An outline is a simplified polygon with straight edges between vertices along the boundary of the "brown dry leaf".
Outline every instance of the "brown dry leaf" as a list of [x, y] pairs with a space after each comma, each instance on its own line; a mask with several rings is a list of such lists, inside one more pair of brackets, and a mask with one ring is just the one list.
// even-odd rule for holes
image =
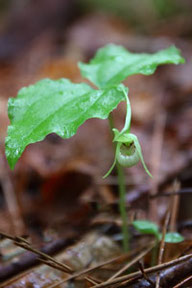
[[82, 81], [82, 77], [80, 76], [80, 72], [77, 65], [77, 61], [75, 59], [67, 57], [60, 57], [62, 58], [51, 59], [47, 62], [40, 68], [39, 75], [40, 78], [47, 78], [47, 77], [52, 79], [67, 78], [74, 82], [78, 82]]
[[6, 133], [7, 127], [9, 123], [7, 112], [7, 100], [5, 98], [1, 97], [0, 98], [0, 124], [1, 122], [0, 129], [0, 142], [3, 143], [7, 132]]

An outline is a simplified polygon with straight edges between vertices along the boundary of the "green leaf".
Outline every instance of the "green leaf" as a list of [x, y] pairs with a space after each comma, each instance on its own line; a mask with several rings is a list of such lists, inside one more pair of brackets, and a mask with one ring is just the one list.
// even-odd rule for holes
[[159, 51], [153, 54], [141, 53], [132, 53], [128, 51], [123, 47], [112, 44], [111, 44], [99, 49], [94, 58], [87, 64], [83, 63], [79, 63], [79, 67], [82, 75], [93, 83], [99, 87], [103, 87], [115, 85], [126, 79], [129, 75], [139, 74], [150, 75], [154, 73], [158, 65], [167, 64], [179, 64], [185, 62], [184, 58], [182, 58], [179, 50], [175, 46], [171, 46], [164, 50]]
[[178, 243], [184, 241], [184, 237], [180, 234], [177, 232], [168, 232], [170, 233], [166, 233], [165, 238], [165, 242], [170, 243]]
[[145, 234], [152, 234], [156, 236], [158, 239], [159, 235], [159, 231], [158, 226], [154, 223], [150, 221], [144, 220], [136, 220], [132, 222], [132, 224], [136, 230], [138, 230], [140, 233]]
[[78, 127], [90, 118], [99, 118], [103, 119], [107, 118], [109, 113], [122, 101], [125, 100], [123, 91], [117, 87], [110, 88], [103, 90], [95, 90], [85, 83], [75, 84], [66, 79], [55, 80], [44, 79], [31, 86], [23, 88], [19, 91], [17, 98], [11, 98], [8, 103], [8, 112], [11, 124], [8, 128], [8, 135], [6, 139], [6, 154], [9, 165], [13, 169], [17, 161], [23, 152], [27, 145], [44, 139], [47, 134], [55, 133], [64, 138], [68, 138], [74, 135], [77, 131]]

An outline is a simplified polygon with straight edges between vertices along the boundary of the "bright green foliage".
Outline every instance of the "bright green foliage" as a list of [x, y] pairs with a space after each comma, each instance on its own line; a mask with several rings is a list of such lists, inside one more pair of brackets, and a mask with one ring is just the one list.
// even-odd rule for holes
[[174, 45], [164, 50], [159, 51], [153, 54], [141, 53], [132, 53], [128, 51], [123, 47], [112, 44], [111, 44], [99, 49], [95, 56], [89, 63], [90, 64], [79, 63], [80, 70], [82, 75], [88, 79], [98, 87], [107, 87], [119, 84], [129, 76], [131, 75], [138, 74], [150, 75], [154, 73], [158, 65], [167, 64], [177, 64], [184, 63], [185, 60], [181, 57], [180, 52]]
[[170, 233], [166, 233], [165, 238], [165, 242], [170, 243], [178, 243], [184, 241], [184, 237], [178, 233], [176, 232], [168, 232]]
[[95, 90], [85, 83], [75, 84], [66, 79], [55, 80], [44, 79], [31, 86], [23, 88], [19, 91], [17, 98], [10, 98], [8, 106], [8, 111], [11, 124], [8, 128], [8, 135], [6, 139], [6, 154], [10, 167], [13, 169], [17, 161], [27, 145], [41, 140], [45, 138], [45, 136], [51, 133], [55, 133], [64, 138], [68, 138], [74, 135], [80, 125], [90, 118], [99, 118], [103, 119], [107, 118], [109, 113], [122, 101], [124, 100], [124, 95], [122, 91], [116, 87], [103, 90]]
[[[158, 226], [154, 223], [150, 221], [144, 220], [136, 220], [132, 222], [132, 224], [136, 230], [137, 230], [142, 234], [152, 234], [157, 238], [155, 239], [160, 240], [162, 239], [162, 235], [159, 231], [159, 230]], [[178, 243], [183, 241], [184, 240], [183, 236], [176, 232], [167, 232], [165, 236], [165, 242], [168, 243]]]
[[134, 228], [140, 232], [140, 233], [145, 234], [152, 234], [156, 236], [158, 238], [159, 233], [159, 229], [157, 225], [155, 223], [145, 220], [136, 220], [132, 223], [134, 227]]
[[[153, 54], [141, 53], [132, 53], [126, 50], [124, 47], [112, 44], [111, 44], [99, 49], [93, 59], [87, 64], [79, 63], [79, 67], [82, 75], [88, 79], [98, 87], [102, 88], [118, 86], [124, 92], [127, 109], [126, 118], [124, 127], [120, 133], [117, 129], [113, 129], [115, 136], [113, 141], [117, 142], [114, 162], [109, 170], [104, 177], [105, 178], [110, 174], [117, 161], [124, 166], [130, 167], [134, 165], [138, 162], [138, 156], [141, 161], [146, 172], [151, 176], [149, 171], [145, 164], [142, 154], [140, 143], [136, 136], [130, 133], [131, 121], [131, 109], [128, 96], [124, 86], [119, 84], [130, 75], [139, 74], [149, 75], [154, 73], [158, 65], [167, 64], [175, 64], [184, 63], [185, 60], [181, 57], [180, 52], [176, 47], [172, 46], [166, 49]], [[126, 145], [132, 142], [136, 150], [134, 154], [130, 158], [120, 154], [122, 145]], [[126, 150], [129, 154], [129, 149]]]
[[[141, 73], [147, 75], [152, 74], [155, 70], [157, 66], [161, 64], [172, 63], [176, 64], [185, 62], [178, 49], [173, 46], [167, 49], [158, 52], [154, 54], [141, 54], [131, 53], [122, 47], [116, 45], [110, 44], [98, 50], [95, 57], [90, 62], [90, 64], [79, 64], [82, 75], [90, 80], [103, 90], [96, 90], [84, 83], [78, 84], [74, 84], [66, 79], [62, 79], [54, 81], [46, 79], [38, 82], [34, 85], [21, 89], [16, 99], [10, 98], [8, 105], [8, 111], [11, 124], [8, 128], [8, 135], [6, 139], [6, 155], [10, 166], [12, 170], [27, 145], [44, 139], [45, 136], [51, 133], [55, 133], [64, 138], [68, 138], [74, 135], [80, 125], [90, 118], [99, 118], [103, 119], [107, 118], [110, 112], [122, 101], [126, 101], [127, 105], [127, 113], [124, 127], [120, 132], [114, 128], [115, 137], [113, 141], [117, 142], [117, 150], [126, 140], [125, 144], [134, 143], [136, 151], [147, 173], [150, 174], [144, 162], [140, 145], [136, 135], [130, 134], [131, 118], [131, 108], [128, 96], [128, 89], [120, 82], [130, 75]], [[133, 166], [129, 163], [128, 167]]]

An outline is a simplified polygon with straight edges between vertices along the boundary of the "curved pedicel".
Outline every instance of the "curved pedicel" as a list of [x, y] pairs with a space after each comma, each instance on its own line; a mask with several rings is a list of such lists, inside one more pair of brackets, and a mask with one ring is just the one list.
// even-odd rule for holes
[[112, 130], [114, 133], [114, 137], [113, 142], [116, 142], [116, 148], [114, 161], [111, 167], [108, 171], [104, 176], [103, 178], [104, 178], [108, 177], [110, 173], [111, 173], [117, 162], [122, 166], [127, 167], [131, 167], [135, 165], [136, 165], [140, 160], [147, 174], [151, 177], [153, 177], [152, 176], [147, 167], [145, 163], [143, 158], [142, 151], [139, 141], [136, 135], [130, 133], [131, 119], [131, 109], [130, 102], [128, 96], [128, 88], [127, 91], [125, 87], [122, 83], [122, 85], [119, 85], [119, 89], [124, 93], [125, 100], [127, 105], [126, 117], [124, 126], [122, 130], [120, 132], [118, 129], [114, 128]]

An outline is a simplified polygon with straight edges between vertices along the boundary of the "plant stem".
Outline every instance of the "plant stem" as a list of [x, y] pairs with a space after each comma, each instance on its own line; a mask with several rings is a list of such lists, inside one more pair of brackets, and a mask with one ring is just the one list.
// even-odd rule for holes
[[[127, 222], [126, 202], [126, 192], [125, 177], [123, 169], [119, 163], [117, 162], [116, 161], [116, 166], [118, 178], [118, 187], [120, 199], [119, 200], [119, 208], [120, 214], [122, 221], [122, 229], [123, 241], [122, 239], [123, 244], [123, 248], [125, 252], [128, 252], [129, 248], [129, 238]], [[112, 134], [112, 130], [114, 127], [112, 115], [110, 114], [108, 118], [109, 122], [109, 126]], [[113, 142], [114, 152], [115, 150], [115, 146], [116, 146]]]
[[158, 254], [159, 248], [159, 244], [158, 246], [159, 242], [159, 240], [160, 239], [156, 238], [154, 248], [153, 246], [151, 257], [151, 267], [155, 266], [157, 263]]
[[119, 208], [122, 221], [122, 226], [123, 244], [123, 248], [125, 252], [128, 252], [129, 248], [129, 239], [127, 221], [126, 202], [126, 192], [125, 181], [125, 177], [123, 169], [121, 165], [117, 162], [116, 166], [117, 170], [118, 178], [118, 187], [120, 199], [119, 200]]
[[[113, 140], [113, 134], [112, 130], [114, 127], [114, 121], [112, 115], [112, 113], [110, 113], [108, 117], [108, 121], [111, 135], [111, 136]], [[113, 143], [112, 141], [114, 152], [116, 148], [116, 146], [114, 142]]]

